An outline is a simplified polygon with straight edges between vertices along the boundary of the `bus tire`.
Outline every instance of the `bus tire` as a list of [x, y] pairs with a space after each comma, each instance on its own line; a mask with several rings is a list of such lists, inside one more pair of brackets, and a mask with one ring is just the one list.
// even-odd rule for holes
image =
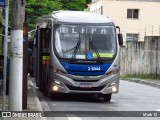
[[48, 97], [52, 97], [52, 93], [49, 89], [47, 92]]
[[42, 92], [44, 92], [44, 91], [41, 86], [39, 86], [39, 90]]
[[54, 99], [54, 100], [58, 99], [59, 95], [59, 94], [54, 92], [50, 90], [48, 90], [47, 93], [49, 98]]
[[39, 89], [42, 93], [43, 91], [42, 86], [40, 82], [39, 87]]
[[112, 94], [105, 94], [103, 95], [104, 101], [105, 102], [110, 102]]

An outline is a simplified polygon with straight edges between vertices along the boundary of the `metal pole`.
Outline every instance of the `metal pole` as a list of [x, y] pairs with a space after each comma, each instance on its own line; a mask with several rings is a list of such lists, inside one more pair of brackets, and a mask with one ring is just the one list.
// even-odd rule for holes
[[11, 31], [11, 48], [10, 65], [10, 74], [9, 97], [9, 110], [12, 111], [22, 111], [22, 87], [23, 63], [23, 22], [24, 14], [22, 0], [12, 0], [12, 6]]
[[2, 107], [2, 111], [6, 111], [5, 107], [6, 101], [6, 78], [7, 64], [7, 60], [8, 46], [8, 25], [9, 11], [9, 0], [6, 0], [5, 7], [5, 35], [4, 39], [5, 37], [3, 44], [3, 48], [4, 62], [3, 78], [3, 94]]

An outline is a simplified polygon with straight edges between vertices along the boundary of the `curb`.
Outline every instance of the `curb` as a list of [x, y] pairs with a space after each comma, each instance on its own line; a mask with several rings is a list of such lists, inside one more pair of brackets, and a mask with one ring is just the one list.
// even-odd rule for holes
[[[37, 94], [36, 90], [32, 81], [30, 79], [29, 83], [30, 82], [33, 93], [33, 97], [36, 103], [36, 105], [38, 109], [38, 111], [43, 111], [43, 109], [39, 100]], [[42, 117], [39, 119], [43, 120], [47, 120], [46, 117]]]
[[136, 78], [122, 78], [124, 79], [119, 79], [122, 80], [131, 82], [138, 83], [150, 86], [158, 88], [160, 88], [160, 80], [158, 85], [158, 83], [155, 83], [151, 80], [147, 80]]
[[38, 110], [39, 111], [43, 111], [42, 106], [41, 108], [41, 104], [38, 98], [35, 88], [33, 86], [34, 99], [35, 99]]

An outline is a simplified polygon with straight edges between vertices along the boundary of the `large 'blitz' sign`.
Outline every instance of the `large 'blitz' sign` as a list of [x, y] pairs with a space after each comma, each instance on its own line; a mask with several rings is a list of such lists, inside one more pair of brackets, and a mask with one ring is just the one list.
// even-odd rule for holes
[[1, 7], [5, 6], [5, 0], [0, 0], [0, 6], [3, 6]]

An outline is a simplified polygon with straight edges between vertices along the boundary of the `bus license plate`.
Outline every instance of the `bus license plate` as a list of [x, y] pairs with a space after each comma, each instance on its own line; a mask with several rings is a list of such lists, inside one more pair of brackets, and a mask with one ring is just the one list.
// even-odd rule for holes
[[84, 82], [82, 83], [80, 83], [80, 87], [83, 88], [91, 88], [92, 87], [92, 83]]

